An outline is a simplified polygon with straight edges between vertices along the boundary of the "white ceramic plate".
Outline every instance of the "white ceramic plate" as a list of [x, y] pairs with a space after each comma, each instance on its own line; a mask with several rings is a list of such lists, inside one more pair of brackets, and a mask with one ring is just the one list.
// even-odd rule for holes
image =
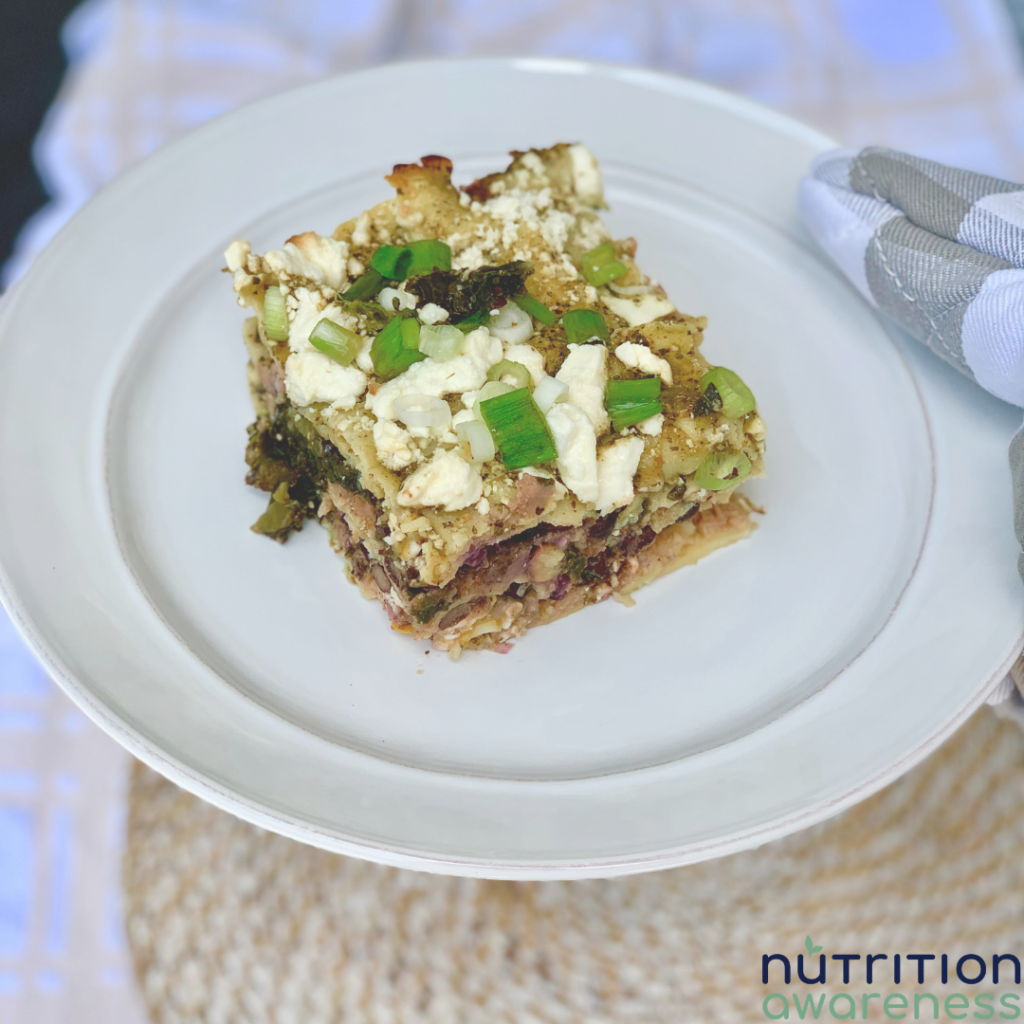
[[[795, 215], [795, 184], [828, 139], [778, 115], [701, 85], [628, 69], [567, 62], [506, 61], [397, 65], [319, 83], [245, 108], [198, 131], [123, 176], [73, 220], [5, 303], [0, 320], [0, 554], [4, 603], [74, 700], [134, 753], [188, 789], [257, 824], [326, 848], [408, 867], [481, 876], [535, 878], [611, 875], [677, 865], [755, 845], [835, 813], [894, 778], [948, 736], [999, 679], [1023, 644], [1024, 596], [1015, 568], [1006, 450], [1017, 416], [918, 349], [888, 335], [863, 302], [808, 245]], [[265, 499], [242, 482], [247, 401], [240, 322], [219, 253], [239, 235], [262, 251], [309, 227], [324, 232], [390, 192], [381, 178], [391, 165], [437, 151], [453, 158], [461, 181], [502, 165], [504, 150], [581, 139], [604, 163], [613, 233], [638, 238], [642, 265], [662, 281], [681, 309], [710, 316], [704, 351], [712, 361], [737, 367], [753, 388], [770, 431], [769, 476], [748, 489], [769, 511], [755, 537], [643, 591], [632, 610], [610, 602], [533, 633], [507, 656], [471, 653], [456, 663], [388, 630], [382, 610], [359, 597], [315, 524], [281, 547], [248, 532]], [[430, 86], [422, 117], [384, 118]]]

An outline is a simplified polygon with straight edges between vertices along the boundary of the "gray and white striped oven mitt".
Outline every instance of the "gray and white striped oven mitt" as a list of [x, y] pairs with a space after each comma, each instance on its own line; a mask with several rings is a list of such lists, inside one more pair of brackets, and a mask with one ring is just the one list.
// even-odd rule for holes
[[[818, 156], [800, 187], [801, 214], [812, 235], [869, 302], [952, 365], [1000, 399], [1024, 407], [1024, 186], [925, 160], [901, 152], [871, 147], [861, 151], [837, 150]], [[1014, 486], [1014, 514], [1017, 537], [1024, 548], [1024, 427], [1010, 443], [1010, 462]], [[1017, 564], [1024, 579], [1024, 553]]]

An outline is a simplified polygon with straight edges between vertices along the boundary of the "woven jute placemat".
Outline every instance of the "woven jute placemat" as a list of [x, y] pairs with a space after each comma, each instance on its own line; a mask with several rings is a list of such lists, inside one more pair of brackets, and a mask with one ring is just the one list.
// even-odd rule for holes
[[[323, 852], [259, 830], [190, 796], [140, 764], [134, 772], [124, 873], [128, 934], [141, 987], [156, 1024], [268, 1022], [275, 1024], [474, 1024], [554, 1022], [677, 1024], [764, 1021], [763, 1000], [770, 991], [809, 990], [807, 985], [761, 984], [762, 955], [782, 951], [795, 963], [808, 935], [828, 953], [949, 953], [951, 964], [962, 954], [1024, 953], [1024, 736], [985, 708], [925, 763], [882, 792], [831, 821], [750, 852], [686, 868], [608, 881], [513, 883], [441, 877], [383, 867]], [[861, 1020], [860, 991], [895, 991], [887, 974], [882, 984], [845, 986], [834, 962], [824, 992], [855, 992]], [[985, 985], [937, 984], [928, 987], [942, 998], [957, 989], [975, 997]], [[909, 962], [901, 991], [917, 991]], [[886, 1020], [878, 1000], [869, 1005], [869, 1019]], [[921, 1019], [933, 1019], [926, 1001]]]

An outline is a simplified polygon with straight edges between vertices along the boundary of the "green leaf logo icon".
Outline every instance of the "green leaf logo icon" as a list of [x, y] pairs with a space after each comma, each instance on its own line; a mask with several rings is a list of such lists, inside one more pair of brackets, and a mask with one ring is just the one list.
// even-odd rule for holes
[[809, 955], [813, 955], [819, 953], [824, 947], [814, 945], [813, 941], [810, 935], [807, 935], [805, 939], [805, 946]]

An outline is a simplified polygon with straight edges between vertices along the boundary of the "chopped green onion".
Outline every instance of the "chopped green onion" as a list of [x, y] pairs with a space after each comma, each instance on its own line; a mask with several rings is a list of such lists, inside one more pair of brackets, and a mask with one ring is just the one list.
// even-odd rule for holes
[[264, 298], [264, 326], [267, 337], [273, 341], [286, 341], [289, 336], [289, 326], [285, 298], [279, 286], [274, 285], [268, 288]]
[[581, 271], [586, 280], [593, 286], [598, 287], [603, 285], [622, 276], [628, 272], [628, 268], [617, 259], [612, 243], [606, 243], [583, 254], [580, 261]]
[[409, 266], [412, 261], [412, 255], [408, 248], [390, 245], [381, 245], [373, 254], [370, 261], [371, 267], [384, 277], [394, 280], [404, 280]]
[[695, 486], [706, 490], [721, 490], [731, 487], [746, 477], [751, 472], [751, 464], [749, 458], [741, 452], [717, 452], [707, 456], [697, 469], [694, 480]]
[[376, 375], [386, 381], [398, 376], [414, 363], [427, 357], [416, 349], [406, 348], [403, 343], [403, 324], [409, 318], [395, 317], [388, 324], [374, 339], [371, 347], [370, 354]]
[[461, 446], [474, 462], [485, 462], [494, 458], [496, 451], [493, 438], [485, 424], [476, 419], [461, 422], [456, 425], [455, 432]]
[[420, 329], [419, 342], [419, 350], [439, 362], [453, 358], [461, 353], [465, 339], [464, 333], [454, 326], [446, 324], [438, 325], [422, 325]]
[[349, 366], [354, 360], [359, 350], [359, 340], [357, 335], [327, 318], [323, 318], [318, 322], [309, 336], [309, 342], [318, 350], [342, 365]]
[[529, 315], [547, 326], [551, 326], [557, 323], [558, 317], [544, 304], [528, 293], [525, 292], [515, 297], [515, 303]]
[[662, 412], [662, 405], [660, 399], [661, 379], [657, 377], [646, 377], [632, 380], [612, 380], [607, 383], [604, 403], [616, 431]]
[[402, 344], [405, 349], [418, 351], [419, 347], [420, 327], [419, 321], [411, 317], [401, 318], [401, 325], [400, 325]]
[[567, 384], [553, 377], [544, 375], [534, 390], [533, 395], [538, 407], [546, 414], [553, 405], [567, 400], [569, 388]]
[[477, 394], [477, 398], [473, 406], [473, 412], [478, 420], [482, 420], [481, 410], [481, 403], [489, 399], [505, 394], [509, 393], [514, 390], [510, 385], [500, 381], [487, 381]]
[[660, 377], [652, 376], [637, 379], [617, 380], [612, 380], [607, 383], [605, 401], [606, 409], [616, 404], [631, 403], [642, 401], [659, 401], [661, 382]]
[[593, 338], [597, 338], [606, 343], [610, 341], [610, 334], [606, 323], [602, 315], [595, 310], [585, 309], [574, 309], [565, 313], [562, 318], [569, 344], [585, 344]]
[[514, 379], [513, 388], [529, 387], [532, 379], [528, 369], [523, 364], [507, 359], [503, 359], [488, 370], [487, 381], [498, 381], [506, 376], [510, 376]]
[[362, 301], [377, 295], [385, 279], [381, 273], [371, 267], [359, 277], [352, 284], [342, 295], [342, 299], [346, 301]]
[[487, 323], [490, 318], [490, 313], [488, 309], [482, 309], [466, 317], [454, 325], [459, 329], [465, 332], [469, 332]]
[[736, 373], [724, 367], [718, 366], [708, 371], [700, 379], [701, 396], [694, 408], [695, 415], [703, 415], [719, 409], [728, 417], [737, 418], [747, 415], [756, 408], [756, 401], [751, 391]]
[[497, 311], [491, 315], [487, 323], [490, 334], [507, 344], [520, 344], [526, 341], [534, 332], [534, 326], [531, 317], [513, 301], [506, 301]]
[[451, 248], [447, 243], [433, 238], [410, 243], [406, 248], [411, 255], [411, 260], [405, 272], [405, 277], [419, 276], [437, 270], [447, 271], [451, 269]]
[[436, 270], [451, 270], [451, 249], [445, 242], [434, 239], [426, 239], [410, 243], [404, 247], [389, 245], [380, 246], [371, 257], [371, 267], [384, 277], [393, 280], [404, 280], [410, 277], [423, 275]]
[[555, 459], [557, 452], [554, 441], [546, 421], [528, 389], [524, 387], [480, 402], [481, 417], [491, 433], [502, 461], [508, 470], [518, 469]]

